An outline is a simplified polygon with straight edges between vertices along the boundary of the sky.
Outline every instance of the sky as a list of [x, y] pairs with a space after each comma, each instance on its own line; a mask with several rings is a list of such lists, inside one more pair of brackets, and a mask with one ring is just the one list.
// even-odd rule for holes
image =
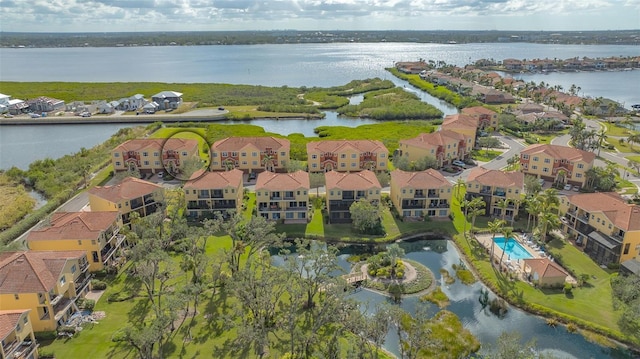
[[124, 32], [169, 31], [278, 30], [290, 29], [297, 30], [507, 30], [552, 31], [621, 30], [640, 29], [640, 0], [0, 0], [0, 30], [11, 32]]

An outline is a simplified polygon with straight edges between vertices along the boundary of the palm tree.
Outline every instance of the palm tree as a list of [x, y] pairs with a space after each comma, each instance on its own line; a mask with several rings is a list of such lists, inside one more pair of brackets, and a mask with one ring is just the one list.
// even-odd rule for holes
[[461, 208], [463, 211], [464, 216], [463, 229], [463, 234], [466, 238], [466, 228], [467, 222], [468, 212], [470, 201], [466, 199], [465, 199], [461, 202], [460, 203]]
[[628, 137], [627, 136], [626, 142], [629, 143], [632, 151], [635, 151], [633, 147], [633, 143], [640, 143], [640, 134], [633, 134]]
[[601, 130], [600, 131], [596, 133], [597, 147], [598, 151], [597, 156], [600, 156], [600, 151], [602, 147], [605, 140], [607, 139], [606, 130], [605, 128], [601, 128]]
[[502, 220], [498, 219], [495, 219], [495, 220], [488, 222], [488, 228], [489, 230], [492, 234], [492, 239], [490, 247], [490, 262], [493, 267], [493, 259], [495, 243], [494, 242], [495, 236], [496, 234], [501, 232], [503, 228], [506, 223]]
[[506, 246], [507, 242], [513, 235], [513, 228], [511, 227], [503, 227], [501, 231], [501, 234], [504, 236], [505, 240], [505, 245], [502, 251], [502, 252], [499, 263], [499, 268], [501, 268], [501, 264], [506, 250]]
[[461, 196], [460, 196], [462, 192], [462, 189], [466, 187], [466, 184], [463, 178], [462, 177], [458, 177], [454, 186], [456, 192], [456, 198], [460, 201], [462, 200]]
[[536, 195], [535, 197], [531, 197], [527, 202], [528, 222], [527, 227], [528, 231], [530, 227], [530, 223], [535, 229], [535, 221], [541, 210], [541, 204], [539, 199]]
[[478, 215], [483, 215], [481, 214], [485, 213], [484, 207], [486, 207], [486, 203], [484, 201], [481, 197], [475, 197], [469, 202], [469, 206], [468, 206], [470, 210], [468, 214], [471, 218], [471, 223], [470, 234], [474, 233], [473, 232], [473, 228], [475, 227], [475, 221]]
[[564, 184], [566, 179], [567, 172], [563, 169], [562, 169], [558, 171], [555, 182], [556, 186], [560, 184]]
[[540, 233], [541, 239], [546, 243], [547, 235], [550, 230], [559, 228], [560, 224], [559, 218], [557, 214], [549, 211], [540, 213], [542, 214], [539, 217]]
[[502, 218], [501, 219], [506, 222], [506, 211], [509, 206], [510, 202], [509, 199], [506, 198], [497, 202], [497, 207], [501, 209], [501, 214]]
[[264, 167], [264, 169], [268, 171], [273, 165], [273, 161], [274, 157], [271, 154], [265, 153], [262, 159], [262, 164]]

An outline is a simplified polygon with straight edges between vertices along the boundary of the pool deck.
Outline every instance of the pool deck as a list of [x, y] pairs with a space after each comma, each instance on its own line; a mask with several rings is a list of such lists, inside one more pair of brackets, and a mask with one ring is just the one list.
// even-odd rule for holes
[[[520, 280], [526, 280], [527, 273], [525, 271], [525, 264], [523, 259], [510, 259], [505, 252], [505, 255], [502, 259], [502, 267], [504, 270], [514, 272]], [[490, 254], [491, 252], [491, 246], [494, 246], [493, 252], [495, 261], [499, 262], [503, 251], [498, 245], [494, 243], [492, 234], [477, 234], [476, 239], [487, 249]], [[532, 255], [533, 258], [548, 258], [545, 252], [541, 250], [534, 244], [521, 237], [519, 234], [514, 234], [513, 238]]]

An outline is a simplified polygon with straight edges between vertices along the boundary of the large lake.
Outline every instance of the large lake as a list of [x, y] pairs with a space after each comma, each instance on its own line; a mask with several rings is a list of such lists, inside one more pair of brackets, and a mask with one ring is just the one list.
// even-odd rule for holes
[[[0, 80], [5, 81], [148, 82], [187, 83], [209, 82], [274, 86], [331, 86], [344, 84], [351, 80], [375, 77], [390, 79], [400, 86], [406, 84], [383, 70], [398, 61], [412, 61], [422, 58], [462, 66], [481, 58], [503, 59], [508, 58], [553, 58], [627, 56], [640, 55], [640, 46], [592, 45], [549, 45], [518, 43], [466, 44], [368, 43], [339, 43], [335, 44], [310, 44], [162, 47], [86, 48], [0, 49]], [[0, 126], [0, 169], [15, 166], [26, 168], [32, 161], [46, 157], [56, 158], [77, 151], [82, 147], [90, 147], [104, 140], [123, 125], [91, 126], [62, 125], [58, 126]], [[640, 70], [619, 72], [588, 72], [542, 75], [521, 75], [525, 80], [562, 85], [566, 90], [573, 84], [582, 87], [581, 95], [609, 97], [628, 106], [640, 102]], [[254, 121], [269, 131], [286, 134], [295, 132], [313, 136], [313, 128], [323, 125], [341, 125], [353, 127], [369, 121], [338, 118], [330, 114], [326, 120], [289, 122]], [[447, 114], [456, 111], [427, 95], [421, 94], [422, 99], [437, 106]], [[173, 90], [180, 91], [178, 84]]]

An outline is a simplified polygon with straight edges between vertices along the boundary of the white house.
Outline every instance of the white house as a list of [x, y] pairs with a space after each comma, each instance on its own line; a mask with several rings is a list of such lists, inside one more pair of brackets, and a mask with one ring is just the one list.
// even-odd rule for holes
[[154, 113], [159, 109], [159, 106], [155, 101], [145, 104], [143, 107], [144, 112], [149, 114], [153, 114]]

